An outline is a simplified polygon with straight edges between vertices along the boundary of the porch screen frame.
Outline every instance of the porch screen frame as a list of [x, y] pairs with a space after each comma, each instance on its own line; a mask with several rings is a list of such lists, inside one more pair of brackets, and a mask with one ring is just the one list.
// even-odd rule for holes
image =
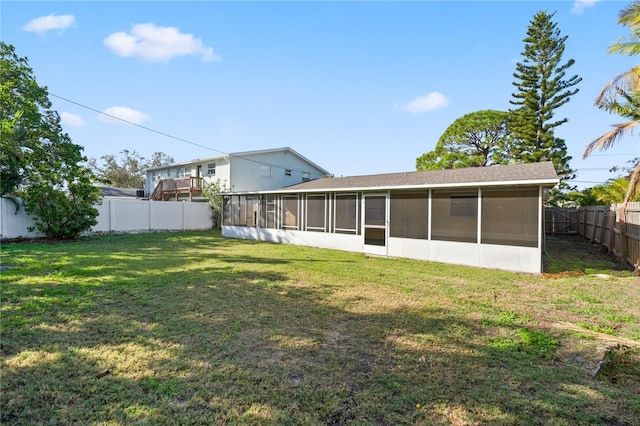
[[429, 239], [429, 212], [430, 194], [427, 189], [422, 191], [390, 191], [389, 237], [393, 238]]
[[222, 224], [226, 226], [233, 226], [232, 219], [232, 195], [225, 195], [222, 199]]
[[431, 232], [430, 236], [431, 240], [472, 243], [479, 243], [479, 222], [480, 202], [479, 191], [476, 187], [466, 189], [434, 189], [431, 193], [431, 211], [430, 226]]
[[[332, 213], [333, 221], [333, 233], [360, 235], [360, 198], [358, 193], [354, 192], [349, 192], [347, 193], [334, 193], [333, 197], [333, 209]], [[353, 224], [353, 227], [345, 227], [350, 225]]]
[[540, 240], [539, 230], [541, 218], [540, 197], [540, 191], [538, 187], [525, 187], [521, 188], [500, 188], [482, 189], [481, 244], [490, 244], [539, 248]]
[[365, 246], [373, 246], [386, 247], [388, 235], [387, 223], [388, 213], [388, 204], [389, 198], [387, 193], [368, 193], [363, 195], [363, 214], [364, 242]]
[[[299, 194], [287, 194], [281, 196], [281, 215], [282, 221], [281, 228], [287, 230], [300, 230], [300, 215]], [[293, 216], [293, 223], [290, 221]]]
[[[325, 193], [319, 194], [306, 194], [305, 201], [306, 206], [305, 211], [305, 230], [313, 232], [326, 232], [328, 223], [327, 206], [327, 197]], [[322, 218], [322, 225], [320, 226], [318, 219], [320, 219], [320, 214]], [[321, 201], [321, 206], [317, 205]]]
[[263, 194], [261, 200], [260, 225], [261, 228], [273, 229], [277, 229], [277, 201], [278, 197], [274, 194]]

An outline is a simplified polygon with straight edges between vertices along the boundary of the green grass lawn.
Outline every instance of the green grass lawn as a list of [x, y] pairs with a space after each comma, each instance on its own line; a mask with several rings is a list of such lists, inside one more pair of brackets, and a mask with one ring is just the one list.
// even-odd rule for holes
[[[106, 425], [155, 424], [454, 424], [640, 424], [640, 281], [585, 243], [593, 258], [570, 258], [565, 250], [553, 251], [567, 241], [550, 241], [548, 263], [552, 276], [537, 276], [285, 245], [224, 239], [217, 233], [211, 231], [92, 237], [77, 242], [2, 244], [2, 270], [0, 423], [8, 425], [59, 424]], [[589, 373], [600, 362], [602, 367], [596, 376]]]

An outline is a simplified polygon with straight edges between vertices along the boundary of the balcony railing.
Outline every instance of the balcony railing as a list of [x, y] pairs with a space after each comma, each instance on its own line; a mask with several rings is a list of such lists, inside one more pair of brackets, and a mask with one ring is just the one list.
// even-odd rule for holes
[[188, 194], [189, 198], [189, 201], [192, 201], [194, 195], [201, 195], [203, 188], [203, 177], [195, 177], [187, 176], [184, 177], [160, 180], [156, 186], [150, 197], [151, 200], [162, 201], [167, 201], [173, 199], [177, 202], [181, 194]]

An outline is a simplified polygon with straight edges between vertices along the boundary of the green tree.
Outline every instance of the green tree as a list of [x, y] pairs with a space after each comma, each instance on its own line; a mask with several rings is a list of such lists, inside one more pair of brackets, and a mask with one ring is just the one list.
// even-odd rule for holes
[[[600, 205], [610, 205], [624, 202], [629, 188], [629, 179], [625, 177], [620, 177], [607, 180], [605, 183], [579, 191], [575, 191], [568, 194], [567, 198], [574, 201], [581, 206]], [[635, 198], [629, 201], [640, 201], [640, 194], [637, 194]]]
[[209, 205], [212, 211], [213, 229], [221, 229], [221, 223], [223, 207], [223, 194], [232, 191], [225, 180], [216, 179], [210, 182], [206, 183], [203, 189], [203, 194], [208, 200]]
[[434, 150], [424, 154], [416, 159], [416, 170], [425, 170], [450, 169], [452, 168], [488, 166], [501, 162], [501, 154], [510, 143], [510, 134], [507, 128], [508, 113], [494, 110], [482, 110], [467, 114], [457, 119], [450, 125], [439, 139]]
[[146, 180], [145, 176], [145, 172], [147, 168], [170, 164], [174, 162], [173, 158], [161, 152], [155, 152], [150, 161], [135, 151], [124, 150], [120, 151], [120, 156], [114, 155], [105, 155], [101, 157], [102, 163], [99, 165], [97, 160], [93, 158], [89, 159], [87, 166], [102, 180], [113, 186], [123, 188], [144, 188]]
[[[600, 109], [617, 115], [628, 121], [612, 125], [613, 129], [597, 138], [590, 143], [583, 154], [583, 158], [587, 158], [596, 149], [607, 149], [625, 135], [630, 134], [640, 122], [640, 66], [634, 66], [628, 71], [615, 76], [603, 89], [596, 98], [595, 105]], [[635, 1], [619, 13], [618, 23], [630, 29], [630, 35], [620, 39], [610, 46], [609, 53], [614, 53], [630, 55], [640, 55], [640, 2]], [[624, 198], [624, 202], [631, 201], [640, 191], [640, 162], [631, 174], [627, 193]]]
[[554, 132], [557, 127], [568, 121], [568, 118], [554, 119], [555, 111], [569, 101], [571, 96], [577, 93], [579, 89], [574, 87], [582, 80], [576, 75], [566, 78], [566, 72], [575, 62], [572, 58], [562, 64], [562, 58], [568, 36], [563, 36], [552, 19], [555, 14], [540, 11], [534, 15], [524, 39], [525, 46], [522, 55], [524, 59], [516, 65], [515, 80], [513, 84], [517, 89], [509, 102], [517, 108], [510, 110], [510, 127], [516, 138], [509, 155], [517, 162], [529, 162], [552, 161], [565, 189], [569, 186], [565, 182], [574, 177], [574, 172], [570, 167], [565, 140], [555, 137]]
[[26, 59], [18, 57], [13, 46], [0, 42], [1, 57], [0, 62], [0, 99], [2, 103], [1, 129], [2, 133], [2, 195], [18, 195], [24, 199], [25, 210], [34, 216], [35, 226], [31, 229], [36, 229], [52, 238], [75, 238], [95, 225], [98, 212], [94, 206], [100, 199], [100, 189], [95, 185], [96, 177], [92, 172], [80, 164], [87, 160], [82, 155], [82, 147], [72, 143], [68, 135], [62, 131], [59, 115], [52, 108], [46, 87], [39, 86]]
[[566, 194], [566, 200], [580, 206], [592, 206], [601, 204], [597, 199], [593, 192], [593, 188], [586, 188], [583, 190], [578, 191], [574, 190]]
[[161, 152], [154, 152], [150, 160], [146, 164], [145, 168], [156, 167], [168, 165], [176, 162], [173, 157], [168, 155]]
[[[629, 179], [623, 177], [606, 180], [608, 181], [603, 184], [593, 187], [592, 192], [600, 204], [607, 205], [624, 202], [625, 196], [628, 192], [629, 186]], [[638, 201], [637, 199], [629, 201]]]
[[0, 100], [1, 104], [0, 129], [0, 183], [1, 195], [14, 195], [26, 176], [28, 167], [24, 159], [25, 154], [34, 149], [38, 142], [38, 133], [49, 127], [41, 113], [50, 106], [46, 90], [38, 85], [26, 58], [20, 58], [16, 54], [13, 46], [0, 42]]

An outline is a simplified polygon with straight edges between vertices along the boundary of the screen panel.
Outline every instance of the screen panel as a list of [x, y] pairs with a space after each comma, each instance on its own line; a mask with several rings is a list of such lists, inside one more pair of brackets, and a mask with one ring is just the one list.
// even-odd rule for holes
[[391, 192], [390, 219], [390, 236], [401, 238], [428, 239], [428, 200], [429, 196], [428, 192], [399, 193]]
[[307, 230], [325, 232], [325, 208], [326, 202], [324, 194], [318, 195], [315, 194], [311, 195], [307, 195], [306, 222]]
[[335, 194], [334, 211], [334, 229], [336, 233], [347, 233], [356, 234], [358, 230], [358, 224], [357, 217], [358, 211], [357, 194]]
[[482, 190], [482, 203], [481, 242], [487, 244], [511, 245], [529, 247], [538, 247], [539, 221], [539, 192], [537, 188], [527, 188], [515, 190]]
[[460, 192], [454, 191], [440, 190], [438, 191], [433, 191], [432, 202], [432, 220], [431, 239], [436, 240], [466, 242], [477, 242], [477, 208], [478, 198], [476, 192]]

